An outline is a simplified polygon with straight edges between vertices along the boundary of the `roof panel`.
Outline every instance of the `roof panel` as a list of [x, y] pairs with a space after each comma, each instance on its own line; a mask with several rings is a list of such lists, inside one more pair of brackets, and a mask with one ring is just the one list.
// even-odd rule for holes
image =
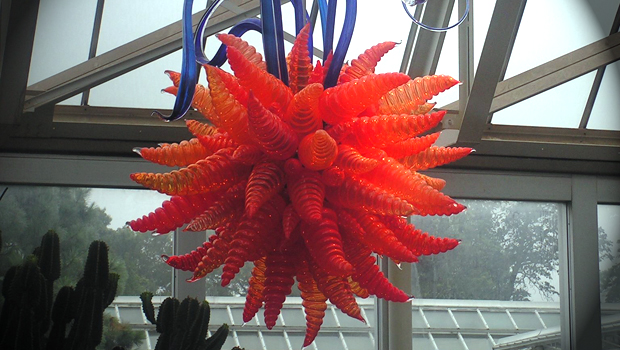
[[34, 44], [28, 80], [28, 86], [33, 84], [87, 60], [88, 56], [92, 33], [94, 17], [97, 0], [85, 0], [81, 1], [65, 0], [58, 0], [54, 1], [40, 1]]
[[[506, 72], [505, 78], [511, 77], [603, 38], [608, 35], [609, 29], [603, 30], [599, 24], [599, 20], [586, 1], [576, 0], [550, 0], [546, 1], [533, 1], [527, 3]], [[613, 19], [615, 8], [608, 13]], [[577, 18], [579, 25], [574, 25]]]
[[620, 113], [620, 99], [617, 98], [620, 96], [620, 60], [606, 66], [599, 90], [587, 125], [587, 129], [615, 130], [620, 132], [620, 118], [618, 114]]
[[[97, 56], [158, 29], [173, 23], [179, 20], [182, 14], [183, 2], [179, 1], [160, 0], [140, 1], [106, 0], [104, 8], [98, 45]], [[193, 5], [194, 13], [205, 8], [207, 0], [195, 0]]]
[[550, 127], [573, 128], [577, 128], [584, 110], [591, 87], [596, 73], [594, 71], [574, 79], [558, 86], [494, 113], [491, 122], [493, 124]]

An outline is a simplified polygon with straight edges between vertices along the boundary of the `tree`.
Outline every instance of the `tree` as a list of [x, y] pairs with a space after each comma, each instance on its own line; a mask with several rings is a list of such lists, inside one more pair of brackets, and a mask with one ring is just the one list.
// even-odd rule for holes
[[558, 236], [560, 225], [559, 204], [526, 202], [469, 200], [463, 202], [468, 208], [466, 212], [450, 217], [412, 218], [412, 222], [419, 228], [438, 236], [447, 236], [461, 239], [462, 243], [452, 251], [437, 256], [421, 257], [419, 263], [414, 266], [414, 293], [417, 297], [459, 299], [522, 300], [529, 300], [534, 290], [549, 301], [559, 294], [550, 281], [557, 279], [559, 262], [558, 247]]
[[104, 210], [87, 201], [89, 189], [81, 188], [21, 186], [11, 186], [0, 201], [0, 229], [3, 233], [4, 248], [0, 254], [0, 275], [3, 275], [10, 266], [18, 264], [39, 245], [41, 235], [53, 228], [58, 234], [62, 245], [61, 250], [62, 276], [55, 285], [57, 289], [65, 285], [74, 285], [80, 276], [89, 244], [94, 240], [104, 240], [110, 246], [111, 271], [121, 274], [119, 294], [138, 295], [145, 290], [151, 290], [158, 294], [171, 294], [171, 268], [161, 262], [160, 255], [171, 251], [171, 239], [155, 239], [147, 234], [136, 233], [126, 228], [115, 230], [108, 228], [111, 219]]

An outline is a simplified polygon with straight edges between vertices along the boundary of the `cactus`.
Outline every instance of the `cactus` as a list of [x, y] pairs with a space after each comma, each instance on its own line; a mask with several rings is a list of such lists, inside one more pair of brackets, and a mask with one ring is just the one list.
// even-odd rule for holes
[[[91, 244], [86, 262], [83, 276], [75, 287], [66, 286], [60, 289], [53, 304], [53, 284], [60, 276], [60, 245], [57, 233], [51, 230], [43, 236], [41, 244], [20, 266], [14, 266], [8, 270], [4, 278], [2, 291], [5, 301], [0, 318], [0, 349], [72, 350], [76, 349], [93, 350], [101, 341], [103, 312], [115, 297], [119, 275], [109, 272], [107, 245], [101, 241], [95, 241]], [[67, 337], [67, 327], [71, 322], [71, 328]]]
[[204, 301], [201, 303], [196, 299], [188, 297], [181, 302], [174, 298], [167, 298], [162, 302], [156, 320], [154, 313], [154, 307], [152, 303], [152, 293], [148, 292], [143, 292], [141, 296], [143, 312], [148, 320], [152, 323], [156, 325], [157, 332], [160, 333], [155, 350], [170, 350], [174, 349], [193, 350], [220, 350], [227, 338], [229, 331], [228, 324], [223, 324], [211, 337], [206, 338], [210, 316], [210, 308], [208, 302]]

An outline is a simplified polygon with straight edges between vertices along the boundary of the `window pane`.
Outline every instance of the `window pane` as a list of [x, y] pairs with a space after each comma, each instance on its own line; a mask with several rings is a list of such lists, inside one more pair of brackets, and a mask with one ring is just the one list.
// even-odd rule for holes
[[102, 240], [108, 244], [110, 270], [121, 275], [116, 295], [138, 295], [144, 291], [150, 291], [157, 295], [170, 295], [172, 279], [171, 269], [161, 262], [160, 254], [170, 254], [172, 249], [171, 237], [155, 239], [148, 234], [136, 233], [124, 226], [124, 222], [131, 220], [137, 203], [148, 203], [139, 210], [147, 212], [161, 204], [161, 199], [155, 199], [151, 191], [132, 190], [75, 188], [66, 187], [2, 186], [2, 192], [6, 188], [6, 192], [0, 203], [0, 230], [2, 230], [3, 251], [0, 257], [0, 274], [4, 274], [10, 266], [20, 264], [22, 260], [40, 245], [41, 237], [50, 229], [58, 233], [60, 240], [61, 264], [61, 278], [54, 283], [55, 291], [66, 285], [74, 285], [81, 276], [90, 243], [95, 240]]
[[603, 337], [603, 349], [617, 349], [620, 344], [620, 334], [617, 327], [620, 311], [620, 205], [598, 205], [598, 215], [599, 257], [599, 261], [601, 292], [601, 318]]
[[443, 254], [421, 257], [419, 263], [413, 265], [412, 288], [416, 297], [413, 301], [413, 319], [414, 347], [463, 348], [463, 342], [470, 349], [486, 349], [492, 346], [492, 342], [509, 344], [516, 341], [538, 342], [539, 331], [544, 329], [555, 334], [544, 342], [546, 346], [559, 342], [560, 331], [559, 320], [559, 266], [558, 235], [566, 232], [562, 205], [557, 203], [474, 200], [461, 200], [468, 210], [457, 215], [448, 217], [412, 217], [412, 223], [424, 232], [441, 237], [445, 236], [461, 239], [461, 244], [453, 250]]

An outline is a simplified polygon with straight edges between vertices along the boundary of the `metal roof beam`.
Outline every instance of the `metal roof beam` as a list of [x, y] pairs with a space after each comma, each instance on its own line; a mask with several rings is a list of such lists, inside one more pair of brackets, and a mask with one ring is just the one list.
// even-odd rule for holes
[[[182, 22], [178, 21], [85, 62], [28, 87], [29, 91], [42, 92], [26, 100], [23, 109], [27, 111], [46, 104], [59, 102], [87, 89], [91, 88], [176, 51], [182, 47]], [[212, 35], [233, 25], [243, 19], [256, 16], [260, 10], [260, 5], [252, 0], [236, 6], [246, 11], [240, 14], [235, 14], [229, 11], [217, 11], [217, 15], [213, 16], [205, 32], [208, 36]], [[195, 28], [204, 11], [201, 11], [193, 15], [192, 20]], [[280, 2], [285, 3], [290, 0], [283, 0]]]
[[502, 80], [504, 75], [524, 11], [526, 0], [497, 0], [488, 31], [479, 62], [478, 69], [473, 82], [471, 92], [463, 115], [462, 126], [459, 133], [458, 142], [464, 145], [474, 145], [480, 142], [484, 128], [489, 121], [489, 113], [498, 82]]
[[493, 113], [576, 78], [616, 61], [620, 60], [620, 33], [616, 33], [605, 38], [518, 75], [498, 84], [489, 112]]
[[[598, 68], [585, 108], [582, 117], [580, 121], [579, 128], [586, 128], [601, 84], [605, 72], [606, 66]], [[611, 35], [619, 31], [620, 27], [620, 6], [619, 4], [615, 18], [610, 31], [610, 35]]]
[[[426, 30], [420, 30], [418, 34], [407, 74], [413, 78], [433, 74], [435, 72], [442, 48], [446, 32], [433, 32]], [[447, 27], [454, 5], [455, 0], [447, 1], [434, 1], [426, 3], [422, 20], [425, 24], [436, 27]]]

